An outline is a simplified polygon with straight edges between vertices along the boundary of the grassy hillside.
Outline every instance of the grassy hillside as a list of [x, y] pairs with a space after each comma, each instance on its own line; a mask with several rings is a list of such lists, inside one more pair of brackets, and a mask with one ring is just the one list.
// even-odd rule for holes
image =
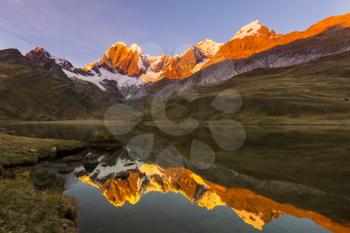
[[[188, 104], [182, 97], [176, 96], [171, 99], [167, 106], [167, 112], [168, 116], [174, 119], [180, 119], [189, 115], [198, 120], [205, 122], [209, 120], [225, 118], [232, 118], [246, 124], [341, 124], [350, 123], [350, 53], [344, 53], [325, 58], [312, 62], [294, 67], [262, 70], [258, 70], [237, 76], [222, 84], [197, 88], [200, 98]], [[243, 100], [241, 109], [233, 114], [223, 114], [210, 105], [214, 98], [221, 92], [231, 88], [240, 92]], [[181, 94], [184, 95], [191, 92], [185, 92]], [[188, 108], [183, 108], [185, 103]]]
[[73, 81], [62, 75], [57, 71], [50, 72], [39, 66], [32, 64], [16, 50], [12, 49], [0, 50], [0, 120], [10, 119], [23, 120], [43, 120], [66, 119], [79, 119], [100, 117], [104, 112], [103, 108], [116, 100], [113, 98], [104, 97], [100, 90], [88, 84], [80, 83], [73, 83]]

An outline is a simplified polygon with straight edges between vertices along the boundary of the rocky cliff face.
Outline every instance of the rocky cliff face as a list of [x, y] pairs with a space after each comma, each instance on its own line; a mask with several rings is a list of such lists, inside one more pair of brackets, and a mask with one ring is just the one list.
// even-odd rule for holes
[[67, 70], [69, 70], [73, 72], [79, 72], [79, 69], [75, 68], [69, 61], [64, 59], [58, 58], [52, 55], [44, 48], [40, 46], [37, 46], [36, 48], [24, 55], [27, 58], [35, 64], [42, 65], [45, 69], [50, 70], [51, 70], [58, 67], [57, 66]]
[[146, 71], [146, 67], [148, 67], [148, 60], [145, 54], [141, 50], [139, 46], [133, 43], [129, 48], [124, 42], [118, 42], [108, 49], [105, 53], [103, 57], [99, 61], [91, 63], [83, 68], [86, 71], [95, 70], [98, 74], [99, 68], [104, 67], [111, 69], [115, 69], [119, 71], [123, 74], [130, 76], [138, 76], [142, 74]]
[[145, 82], [154, 82], [166, 77], [172, 79], [180, 79], [183, 77], [187, 77], [193, 73], [197, 65], [202, 63], [215, 55], [219, 48], [219, 44], [207, 39], [193, 46], [180, 55], [170, 56], [165, 55], [161, 56], [152, 56], [146, 55], [138, 45], [134, 44], [128, 46], [122, 42], [118, 42], [108, 49], [100, 60], [87, 65], [82, 69], [87, 72], [91, 72], [100, 73], [100, 69], [103, 68], [113, 72], [118, 72], [121, 74], [139, 78]]

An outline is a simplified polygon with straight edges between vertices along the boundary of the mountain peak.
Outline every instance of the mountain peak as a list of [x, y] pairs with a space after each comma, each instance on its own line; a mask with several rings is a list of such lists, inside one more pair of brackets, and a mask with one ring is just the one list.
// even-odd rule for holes
[[140, 46], [138, 44], [134, 43], [129, 46], [124, 42], [120, 41], [118, 42], [117, 42], [110, 47], [109, 50], [111, 49], [120, 48], [127, 49], [131, 50], [135, 52], [141, 52], [142, 50]]
[[239, 32], [236, 33], [232, 39], [242, 39], [249, 36], [257, 35], [259, 31], [262, 27], [266, 27], [261, 24], [260, 20], [256, 20], [242, 27]]
[[223, 44], [219, 43], [218, 43], [210, 39], [205, 39], [205, 40], [200, 42], [195, 45], [195, 47], [199, 48], [203, 54], [205, 54], [206, 57], [210, 57], [215, 55], [219, 50], [221, 45]]
[[136, 52], [140, 52], [143, 50], [141, 48], [138, 44], [134, 43], [132, 44], [131, 44], [129, 48], [134, 51]]
[[196, 46], [215, 46], [219, 44], [219, 43], [216, 42], [212, 40], [207, 38], [207, 39], [204, 40], [197, 43]]
[[103, 57], [99, 60], [83, 67], [83, 70], [88, 71], [92, 69], [96, 69], [97, 70], [99, 66], [103, 65], [111, 70], [115, 69], [120, 71], [122, 74], [126, 74], [130, 76], [137, 76], [142, 74], [146, 71], [148, 64], [147, 57], [143, 53], [139, 45], [135, 44], [128, 45], [123, 42], [117, 42], [109, 48], [105, 53]]
[[115, 43], [110, 47], [117, 47], [122, 46], [123, 47], [127, 47], [127, 46], [124, 42], [120, 41], [119, 41]]
[[42, 59], [49, 60], [54, 58], [51, 55], [43, 46], [39, 45], [32, 50], [27, 53], [26, 54], [25, 56], [31, 60], [44, 60]]
[[35, 47], [32, 51], [38, 54], [46, 54], [50, 55], [50, 53], [41, 45], [39, 45]]
[[76, 70], [76, 68], [68, 61], [64, 59], [51, 55], [43, 46], [39, 45], [40, 46], [37, 46], [32, 50], [27, 53], [26, 53], [25, 57], [26, 57], [34, 63], [42, 66], [49, 70], [53, 68], [57, 65], [67, 70], [72, 71]]

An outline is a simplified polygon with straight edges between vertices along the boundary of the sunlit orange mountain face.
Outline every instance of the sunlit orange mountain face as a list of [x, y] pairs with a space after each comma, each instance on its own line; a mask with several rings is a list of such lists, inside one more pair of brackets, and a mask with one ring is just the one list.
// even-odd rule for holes
[[83, 168], [77, 168], [75, 172], [81, 181], [99, 189], [104, 197], [113, 205], [117, 208], [121, 208], [127, 203], [136, 206], [145, 194], [154, 192], [163, 193], [174, 193], [183, 196], [193, 203], [210, 211], [219, 206], [225, 206], [231, 208], [233, 212], [246, 223], [258, 230], [263, 230], [265, 226], [273, 220], [285, 215], [289, 215], [299, 218], [306, 218], [311, 220], [322, 227], [335, 233], [346, 233], [350, 231], [350, 226], [338, 223], [323, 215], [313, 211], [296, 207], [291, 204], [279, 202], [244, 188], [234, 187], [226, 187], [207, 180], [189, 169], [182, 167], [163, 167], [157, 164], [147, 163], [125, 159], [119, 159], [111, 166], [99, 164], [90, 174]]
[[138, 45], [134, 44], [129, 47], [120, 41], [107, 50], [102, 59], [88, 65], [83, 68], [85, 71], [96, 70], [97, 72], [99, 66], [120, 70], [124, 74], [131, 76], [137, 76], [146, 82], [153, 82], [158, 81], [164, 78], [173, 79], [182, 79], [190, 76], [204, 67], [225, 60], [246, 58], [251, 56], [268, 50], [277, 46], [288, 44], [298, 40], [304, 40], [318, 35], [335, 27], [350, 28], [350, 13], [346, 15], [331, 17], [317, 23], [306, 30], [301, 32], [292, 32], [284, 35], [277, 33], [260, 23], [260, 21], [255, 21], [245, 26], [228, 41], [226, 43], [220, 44], [208, 39], [194, 45], [183, 53], [178, 55], [172, 56], [163, 55], [156, 57], [146, 55]]
[[[207, 39], [192, 46], [180, 54], [171, 56], [164, 54], [157, 56], [151, 56], [147, 54], [136, 44], [127, 45], [123, 42], [117, 42], [104, 53], [103, 57], [81, 68], [76, 68], [68, 61], [49, 55], [45, 49], [37, 48], [30, 52], [25, 56], [35, 63], [48, 67], [53, 62], [60, 66], [68, 77], [93, 83], [103, 90], [109, 89], [107, 83], [114, 82], [119, 89], [126, 89], [132, 87], [138, 88], [148, 83], [156, 83], [161, 80], [185, 80], [200, 79], [199, 83], [205, 83], [228, 79], [239, 74], [260, 68], [279, 67], [286, 67], [301, 64], [326, 56], [348, 51], [350, 46], [349, 38], [350, 30], [350, 14], [346, 14], [327, 18], [313, 25], [304, 31], [293, 32], [286, 34], [279, 34], [266, 26], [262, 25], [260, 21], [255, 21], [243, 27], [228, 41], [224, 43], [218, 43]], [[44, 52], [49, 59], [43, 63]], [[227, 74], [223, 75], [221, 70], [225, 70]], [[228, 66], [225, 61], [232, 61]]]
[[302, 32], [294, 32], [283, 35], [275, 32], [257, 21], [252, 22], [244, 27], [231, 38], [227, 43], [220, 44], [208, 39], [194, 45], [183, 53], [178, 55], [172, 56], [163, 55], [156, 57], [149, 56], [143, 53], [141, 48], [138, 45], [134, 44], [129, 47], [120, 41], [108, 49], [102, 59], [88, 65], [83, 68], [85, 71], [96, 70], [97, 72], [99, 66], [117, 69], [130, 76], [139, 76], [144, 82], [153, 82], [158, 81], [164, 78], [173, 79], [182, 79], [190, 76], [204, 67], [221, 61], [233, 59], [242, 59], [268, 50], [274, 47], [288, 44], [295, 41], [311, 38], [335, 27], [341, 27], [346, 28], [350, 27], [350, 14], [345, 14], [347, 15], [331, 17], [319, 22]]

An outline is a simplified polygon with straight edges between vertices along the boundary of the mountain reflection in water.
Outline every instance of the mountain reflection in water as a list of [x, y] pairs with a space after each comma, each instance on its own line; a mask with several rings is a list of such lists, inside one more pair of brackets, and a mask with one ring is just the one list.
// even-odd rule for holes
[[285, 215], [289, 215], [299, 218], [307, 218], [326, 229], [336, 233], [343, 233], [350, 232], [350, 227], [339, 224], [333, 221], [327, 217], [312, 211], [298, 208], [290, 204], [283, 204], [244, 188], [228, 188], [205, 179], [188, 168], [180, 167], [163, 167], [157, 164], [148, 163], [127, 158], [122, 159], [118, 158], [112, 166], [105, 163], [99, 164], [92, 172], [88, 172], [82, 167], [76, 169], [75, 173], [80, 180], [99, 189], [105, 198], [112, 204], [117, 207], [121, 207], [128, 203], [134, 205], [139, 202], [144, 195], [151, 192], [168, 193], [170, 192], [179, 194], [201, 207], [211, 210], [219, 206], [226, 206], [230, 208], [246, 223], [258, 230], [263, 230], [264, 226], [273, 220]]
[[[189, 135], [173, 137], [163, 133], [151, 126], [142, 125], [128, 134], [116, 138], [126, 144], [137, 135], [148, 133], [154, 133], [154, 146], [151, 156], [145, 161], [133, 161], [129, 155], [121, 156], [119, 152], [111, 150], [110, 146], [103, 144], [89, 149], [98, 155], [115, 154], [109, 161], [97, 164], [90, 170], [78, 169], [76, 175], [98, 189], [72, 178], [72, 186], [66, 190], [66, 194], [76, 197], [79, 208], [77, 224], [81, 232], [114, 232], [116, 227], [120, 232], [225, 232], [257, 232], [263, 225], [263, 231], [272, 233], [289, 232], [304, 232], [311, 233], [330, 232], [350, 232], [350, 169], [349, 150], [350, 126], [317, 126], [245, 125], [247, 138], [243, 146], [234, 152], [222, 150], [212, 138], [206, 127], [201, 127]], [[103, 123], [95, 125], [43, 124], [25, 124], [0, 126], [26, 136], [87, 140], [99, 135], [106, 139], [110, 136]], [[200, 140], [215, 150], [215, 161], [212, 166], [204, 170], [199, 169], [191, 163], [190, 147], [193, 139]], [[158, 155], [173, 143], [182, 157], [173, 159], [173, 163], [166, 163], [172, 154]], [[245, 224], [238, 218], [239, 214], [247, 222], [256, 227]], [[186, 198], [195, 203], [189, 206]], [[157, 219], [157, 224], [146, 225]], [[108, 202], [121, 206], [116, 208]], [[138, 203], [132, 206], [128, 203]], [[161, 175], [154, 172], [161, 171]], [[100, 190], [106, 198], [100, 194]]]

